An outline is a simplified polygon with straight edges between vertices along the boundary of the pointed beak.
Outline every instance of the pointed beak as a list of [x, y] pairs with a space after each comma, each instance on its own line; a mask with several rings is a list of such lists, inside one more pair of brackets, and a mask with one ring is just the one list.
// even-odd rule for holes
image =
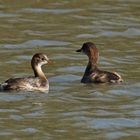
[[49, 58], [48, 63], [49, 64], [53, 63]]
[[78, 50], [75, 51], [77, 52], [82, 52], [82, 49], [78, 49]]

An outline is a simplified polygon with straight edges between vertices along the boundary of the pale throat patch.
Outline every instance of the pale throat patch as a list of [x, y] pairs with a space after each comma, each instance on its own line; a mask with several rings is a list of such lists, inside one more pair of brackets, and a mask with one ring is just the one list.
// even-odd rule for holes
[[41, 67], [43, 65], [47, 64], [48, 62], [46, 60], [45, 62], [41, 62], [36, 66]]

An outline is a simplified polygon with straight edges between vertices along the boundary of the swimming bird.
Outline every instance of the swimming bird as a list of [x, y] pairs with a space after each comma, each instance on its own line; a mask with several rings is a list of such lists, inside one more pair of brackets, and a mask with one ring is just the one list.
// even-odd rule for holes
[[123, 80], [119, 74], [115, 72], [110, 72], [102, 70], [97, 67], [98, 57], [99, 59], [99, 54], [98, 50], [95, 45], [95, 44], [91, 42], [87, 42], [83, 44], [82, 48], [77, 50], [77, 52], [82, 52], [87, 55], [89, 59], [88, 64], [85, 71], [84, 75], [81, 81], [83, 83], [108, 83], [106, 82], [111, 83], [119, 83], [123, 81]]
[[31, 66], [33, 70], [34, 74], [34, 76], [27, 77], [21, 78], [11, 78], [7, 80], [3, 83], [0, 85], [0, 89], [3, 90], [21, 90], [32, 91], [36, 90], [43, 91], [49, 91], [49, 83], [43, 71], [42, 70], [41, 66], [45, 64], [49, 63], [49, 59], [46, 54], [40, 53], [36, 53], [32, 58], [31, 62]]

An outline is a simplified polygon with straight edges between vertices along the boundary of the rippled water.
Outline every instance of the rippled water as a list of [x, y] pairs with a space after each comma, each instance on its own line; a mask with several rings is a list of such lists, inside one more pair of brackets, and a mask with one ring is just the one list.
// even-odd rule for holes
[[[140, 0], [93, 0], [88, 0], [54, 1], [32, 0], [28, 1], [8, 0], [2, 0], [0, 3], [0, 78], [1, 82], [10, 77], [28, 76], [33, 74], [30, 65], [30, 60], [33, 54], [37, 52], [45, 52], [53, 62], [53, 63], [43, 68], [50, 82], [50, 90], [49, 94], [20, 92], [21, 93], [0, 92], [0, 139], [5, 140], [11, 139], [14, 140], [40, 139], [51, 140], [59, 139], [64, 140], [71, 139], [69, 140], [117, 139], [137, 140], [140, 139], [140, 66]], [[87, 62], [87, 57], [81, 54], [77, 54], [75, 50], [81, 47], [82, 43], [87, 41], [93, 41], [98, 47], [100, 54], [100, 60], [99, 65], [102, 69], [119, 72], [125, 81], [122, 85], [113, 85], [105, 84], [97, 85], [91, 84], [87, 85], [79, 83], [85, 69]]]

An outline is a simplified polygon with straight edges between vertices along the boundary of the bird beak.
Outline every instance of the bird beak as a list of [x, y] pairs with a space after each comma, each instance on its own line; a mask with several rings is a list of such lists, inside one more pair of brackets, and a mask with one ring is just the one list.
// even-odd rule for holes
[[82, 52], [82, 49], [78, 49], [78, 50], [75, 51], [77, 52]]
[[49, 58], [48, 63], [49, 64], [53, 63], [52, 62]]

